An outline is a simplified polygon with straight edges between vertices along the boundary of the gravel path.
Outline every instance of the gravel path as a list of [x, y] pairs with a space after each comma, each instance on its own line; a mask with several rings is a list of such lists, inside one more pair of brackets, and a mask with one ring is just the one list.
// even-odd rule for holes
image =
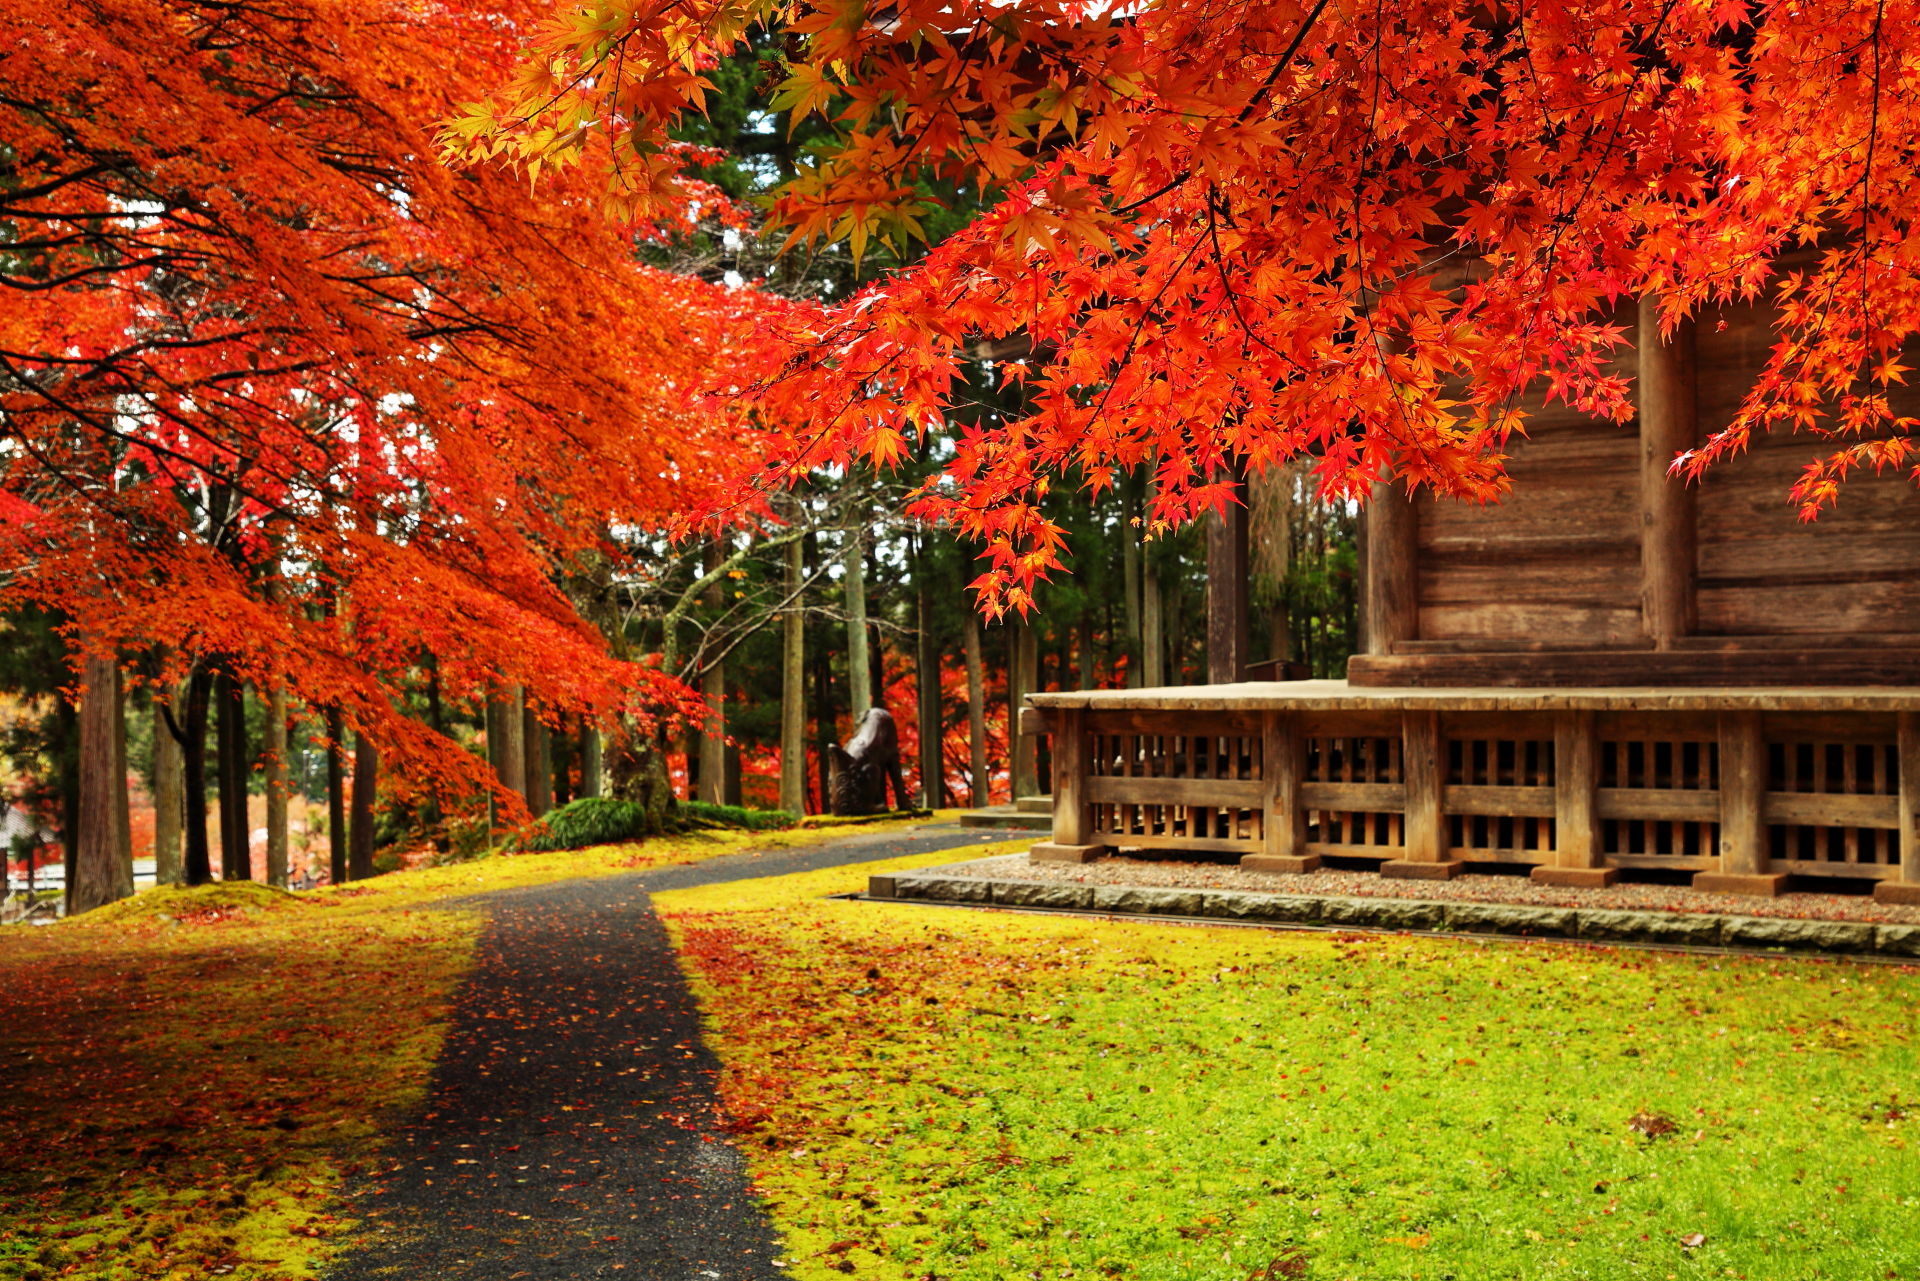
[[1400, 898], [1602, 909], [1647, 910], [1920, 925], [1920, 907], [1881, 904], [1866, 895], [1794, 892], [1774, 898], [1697, 892], [1685, 886], [1624, 882], [1600, 890], [1535, 885], [1524, 876], [1469, 874], [1447, 881], [1390, 880], [1370, 871], [1323, 869], [1304, 875], [1249, 872], [1231, 864], [1110, 857], [1085, 865], [1029, 861], [1024, 853], [976, 860], [936, 869], [943, 875], [1089, 884], [1218, 889], [1308, 895]]
[[827, 844], [492, 894], [474, 970], [460, 991], [423, 1115], [396, 1135], [379, 1174], [353, 1191], [351, 1212], [366, 1220], [361, 1241], [326, 1272], [329, 1281], [370, 1281], [374, 1278], [506, 1281], [622, 1277], [643, 1281], [758, 1281], [780, 1277], [777, 1238], [749, 1186], [742, 1158], [722, 1131], [713, 1082], [717, 1064], [701, 1042], [697, 1010], [648, 895], [655, 891], [772, 876], [1003, 840], [1003, 833], [944, 826], [852, 836]]

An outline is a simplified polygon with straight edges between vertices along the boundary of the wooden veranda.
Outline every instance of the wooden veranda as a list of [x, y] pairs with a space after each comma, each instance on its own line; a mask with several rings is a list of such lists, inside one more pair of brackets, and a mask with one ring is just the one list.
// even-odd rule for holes
[[[1084, 860], [1115, 849], [1238, 856], [1246, 867], [1304, 873], [1326, 858], [1373, 859], [1387, 876], [1449, 877], [1472, 863], [1526, 864], [1541, 882], [1600, 886], [1628, 869], [1690, 873], [1701, 889], [1772, 894], [1792, 875], [1872, 882], [1881, 899], [1920, 904], [1920, 504], [1906, 477], [1856, 475], [1834, 513], [1804, 525], [1785, 498], [1796, 468], [1819, 446], [1793, 437], [1763, 439], [1692, 487], [1669, 475], [1671, 459], [1729, 416], [1765, 359], [1770, 334], [1764, 310], [1730, 309], [1662, 340], [1649, 305], [1620, 371], [1637, 378], [1638, 424], [1595, 423], [1562, 406], [1534, 405], [1527, 440], [1514, 442], [1509, 500], [1485, 509], [1385, 492], [1370, 505], [1366, 529], [1366, 643], [1343, 681], [1247, 682], [1243, 533], [1224, 525], [1210, 541], [1210, 685], [1029, 695], [1033, 727], [1052, 736], [1053, 832], [1034, 857]], [[1894, 389], [1898, 410], [1920, 414], [1920, 394]]]

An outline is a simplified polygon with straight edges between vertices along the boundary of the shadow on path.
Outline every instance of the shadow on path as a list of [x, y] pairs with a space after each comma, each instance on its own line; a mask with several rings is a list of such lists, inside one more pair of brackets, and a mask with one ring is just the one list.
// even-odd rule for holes
[[1006, 834], [944, 826], [853, 837], [824, 845], [657, 869], [630, 876], [573, 881], [485, 896], [490, 915], [479, 941], [475, 969], [459, 991], [422, 1116], [401, 1130], [381, 1156], [382, 1172], [355, 1189], [350, 1211], [365, 1219], [359, 1242], [325, 1272], [329, 1281], [404, 1278], [556, 1281], [613, 1276], [655, 1281], [755, 1281], [779, 1277], [777, 1237], [747, 1182], [744, 1160], [718, 1127], [714, 1058], [700, 1041], [697, 1010], [649, 897], [650, 892], [791, 873], [1004, 840]]

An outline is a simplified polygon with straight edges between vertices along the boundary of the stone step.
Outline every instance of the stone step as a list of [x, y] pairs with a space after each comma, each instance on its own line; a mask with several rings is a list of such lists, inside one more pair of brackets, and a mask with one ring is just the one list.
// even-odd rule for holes
[[1051, 814], [1052, 808], [1052, 799], [1050, 795], [1043, 794], [1020, 797], [1016, 803], [1016, 808], [1022, 813]]
[[1049, 830], [1051, 826], [1050, 815], [1022, 811], [1011, 805], [999, 805], [963, 812], [960, 817], [960, 824], [965, 827], [984, 827], [1042, 831]]

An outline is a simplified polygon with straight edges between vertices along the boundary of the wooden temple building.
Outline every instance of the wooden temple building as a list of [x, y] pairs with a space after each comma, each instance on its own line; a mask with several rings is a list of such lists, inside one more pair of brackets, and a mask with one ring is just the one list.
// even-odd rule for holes
[[[1546, 884], [1605, 886], [1625, 871], [1688, 874], [1699, 889], [1774, 895], [1794, 876], [1872, 889], [1883, 900], [1920, 904], [1920, 497], [1907, 477], [1857, 475], [1819, 522], [1801, 523], [1785, 495], [1817, 442], [1790, 436], [1763, 439], [1692, 487], [1668, 476], [1668, 462], [1728, 418], [1764, 363], [1772, 339], [1764, 311], [1731, 308], [1664, 341], [1643, 306], [1636, 349], [1622, 356], [1640, 397], [1636, 422], [1617, 425], [1538, 405], [1511, 458], [1512, 495], [1491, 508], [1383, 493], [1366, 519], [1366, 639], [1343, 681], [1246, 681], [1244, 605], [1213, 610], [1209, 686], [1030, 694], [1027, 721], [1052, 737], [1053, 831], [1033, 857], [1082, 861], [1120, 850], [1236, 857], [1249, 869], [1306, 873], [1326, 859], [1373, 860], [1385, 876], [1446, 879], [1475, 864], [1520, 864]], [[1225, 585], [1244, 572], [1244, 538], [1227, 525], [1213, 536], [1211, 571]]]

